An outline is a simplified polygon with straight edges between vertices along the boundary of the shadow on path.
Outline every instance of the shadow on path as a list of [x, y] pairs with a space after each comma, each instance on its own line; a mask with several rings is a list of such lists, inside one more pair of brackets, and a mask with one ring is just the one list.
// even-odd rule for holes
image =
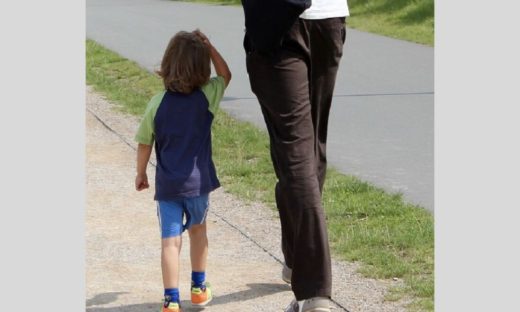
[[89, 307], [95, 305], [101, 305], [108, 304], [117, 300], [118, 296], [122, 294], [127, 294], [127, 292], [112, 292], [108, 293], [98, 294], [92, 298], [87, 300], [86, 302], [86, 306]]
[[210, 305], [214, 306], [222, 304], [226, 304], [231, 302], [240, 301], [240, 302], [266, 296], [280, 292], [289, 291], [291, 290], [290, 286], [286, 284], [259, 283], [251, 283], [246, 285], [250, 288], [249, 289], [227, 294], [222, 296], [215, 296]]
[[[291, 290], [290, 286], [286, 284], [258, 283], [247, 284], [249, 289], [227, 294], [222, 296], [215, 296], [208, 307], [221, 305], [233, 302], [241, 302], [277, 293]], [[94, 306], [108, 304], [117, 300], [118, 295], [127, 293], [124, 292], [113, 292], [109, 293], [99, 294], [90, 299], [87, 300], [87, 312], [157, 312], [161, 302], [139, 304], [123, 305], [115, 307], [91, 307]], [[195, 307], [191, 306], [190, 300], [183, 300], [181, 303], [184, 311], [200, 311], [204, 308]]]
[[160, 309], [160, 301], [155, 303], [134, 304], [130, 305], [123, 305], [115, 307], [101, 307], [87, 308], [86, 311], [89, 312], [158, 312]]

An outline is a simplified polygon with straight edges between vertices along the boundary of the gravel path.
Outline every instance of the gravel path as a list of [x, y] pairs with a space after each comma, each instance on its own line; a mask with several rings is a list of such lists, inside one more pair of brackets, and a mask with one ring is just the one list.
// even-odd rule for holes
[[[139, 312], [158, 311], [163, 292], [160, 268], [160, 239], [153, 194], [153, 186], [144, 192], [136, 192], [133, 187], [135, 168], [135, 145], [133, 138], [139, 118], [118, 112], [115, 105], [108, 102], [99, 94], [87, 86], [86, 97], [87, 206], [86, 217], [86, 284], [87, 312], [114, 312], [118, 311]], [[247, 204], [225, 192], [225, 185], [210, 195], [211, 206], [208, 218], [209, 252], [208, 279], [213, 285], [215, 298], [205, 311], [281, 311], [293, 297], [290, 287], [280, 280], [282, 254], [280, 250], [280, 227], [277, 215], [274, 211], [259, 203]], [[401, 281], [383, 281], [364, 278], [356, 273], [356, 264], [333, 260], [333, 298], [336, 304], [333, 311], [404, 311], [405, 302], [384, 302], [383, 297], [389, 286]], [[181, 256], [180, 282], [184, 311], [199, 311], [189, 304], [190, 269], [188, 245], [186, 241]], [[151, 164], [148, 168], [148, 177], [153, 181], [155, 167]], [[155, 164], [153, 156], [151, 162]]]

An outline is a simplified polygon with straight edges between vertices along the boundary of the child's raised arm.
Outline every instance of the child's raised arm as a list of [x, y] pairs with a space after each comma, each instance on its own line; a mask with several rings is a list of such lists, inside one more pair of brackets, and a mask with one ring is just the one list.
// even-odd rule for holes
[[210, 51], [210, 57], [216, 72], [218, 76], [224, 77], [225, 82], [226, 87], [233, 76], [232, 75], [226, 62], [214, 46], [210, 42], [206, 35], [196, 29], [195, 33], [200, 36], [204, 43], [209, 47]]

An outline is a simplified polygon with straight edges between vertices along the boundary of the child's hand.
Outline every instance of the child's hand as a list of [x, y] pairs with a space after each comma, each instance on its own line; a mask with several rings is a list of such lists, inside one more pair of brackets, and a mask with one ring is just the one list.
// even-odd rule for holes
[[200, 29], [196, 29], [193, 33], [197, 35], [203, 42], [203, 43], [209, 47], [211, 46], [211, 44], [209, 40], [206, 35], [199, 30]]
[[135, 187], [137, 191], [140, 191], [149, 187], [148, 179], [146, 174], [138, 174], [135, 179]]

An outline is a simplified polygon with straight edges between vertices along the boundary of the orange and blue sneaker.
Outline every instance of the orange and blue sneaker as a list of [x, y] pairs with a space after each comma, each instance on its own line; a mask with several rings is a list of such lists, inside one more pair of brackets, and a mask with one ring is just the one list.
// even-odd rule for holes
[[165, 300], [163, 305], [162, 308], [161, 312], [182, 312], [182, 310], [179, 303], [177, 302], [169, 301]]
[[209, 283], [205, 283], [200, 287], [196, 287], [192, 285], [191, 290], [191, 301], [193, 305], [198, 306], [204, 306], [212, 300], [212, 293], [211, 288]]

